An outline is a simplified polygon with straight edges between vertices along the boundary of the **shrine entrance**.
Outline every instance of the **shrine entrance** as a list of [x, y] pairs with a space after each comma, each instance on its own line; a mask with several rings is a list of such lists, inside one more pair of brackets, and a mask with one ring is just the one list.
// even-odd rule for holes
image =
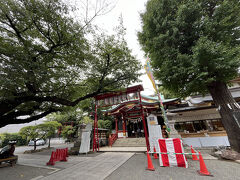
[[[97, 114], [97, 110], [99, 107], [106, 108], [106, 110], [102, 112], [115, 117], [115, 128], [116, 130], [112, 138], [115, 139], [128, 136], [127, 125], [127, 120], [131, 119], [135, 119], [137, 118], [142, 121], [142, 125], [145, 139], [147, 148], [149, 149], [149, 144], [147, 128], [146, 121], [144, 115], [144, 111], [141, 94], [139, 93], [144, 90], [143, 89], [142, 85], [138, 85], [136, 86], [130, 87], [124, 90], [116, 92], [109, 93], [98, 95], [95, 98], [96, 101], [95, 106], [94, 133], [93, 138], [93, 151], [99, 151], [99, 141], [97, 121], [98, 121]], [[135, 135], [135, 129], [134, 123], [129, 123], [129, 124], [134, 130], [132, 130], [131, 135]], [[107, 107], [111, 107], [108, 110]]]
[[127, 123], [127, 131], [128, 135], [127, 133], [128, 136], [126, 137], [131, 138], [137, 138], [144, 137], [144, 129], [142, 125], [141, 119], [136, 119], [138, 120], [128, 120]]
[[[136, 138], [145, 137], [146, 146], [149, 150], [148, 130], [146, 118], [148, 115], [153, 114], [157, 116], [159, 126], [164, 124], [161, 112], [159, 101], [157, 97], [153, 97], [145, 96], [140, 93], [143, 89], [142, 85], [132, 86], [121, 91], [114, 92], [98, 95], [95, 98], [96, 102], [95, 107], [95, 116], [93, 134], [94, 132], [93, 139], [93, 151], [99, 151], [99, 140], [97, 122], [98, 118], [97, 117], [97, 112], [98, 108], [105, 109], [101, 111], [109, 116], [113, 117], [115, 121], [115, 125], [114, 129], [116, 130], [111, 134], [111, 138], [112, 144], [118, 138]], [[175, 101], [176, 99], [172, 100]]]
[[[121, 104], [117, 105], [112, 108], [105, 111], [106, 114], [112, 116], [115, 120], [114, 133], [116, 133], [118, 138], [138, 138], [147, 137], [148, 139], [148, 128], [147, 124], [146, 117], [151, 114], [155, 114], [161, 116], [161, 112], [159, 107], [159, 103], [158, 101], [150, 102], [146, 101], [142, 95], [142, 102], [141, 100], [142, 110], [141, 108], [138, 100], [136, 101], [128, 101]], [[147, 132], [145, 134], [145, 127]], [[146, 125], [146, 127], [143, 126]]]

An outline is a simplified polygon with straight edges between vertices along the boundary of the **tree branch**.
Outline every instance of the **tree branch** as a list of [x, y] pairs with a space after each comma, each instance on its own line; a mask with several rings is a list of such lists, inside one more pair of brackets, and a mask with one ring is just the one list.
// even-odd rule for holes
[[94, 92], [81, 97], [73, 101], [67, 100], [69, 99], [60, 98], [56, 96], [47, 96], [43, 97], [32, 95], [19, 96], [10, 100], [6, 100], [0, 101], [0, 118], [3, 118], [4, 114], [5, 114], [13, 110], [19, 105], [27, 102], [34, 101], [39, 103], [46, 102], [50, 102], [66, 106], [72, 106], [72, 107], [76, 105], [81, 101], [95, 96], [102, 92], [101, 89], [98, 89], [98, 90]]
[[2, 119], [2, 117], [0, 117], [0, 128], [9, 124], [18, 124], [27, 123], [32, 121], [37, 120], [43, 117], [44, 117], [49, 114], [54, 112], [61, 111], [61, 109], [49, 109], [49, 110], [37, 115], [33, 116], [23, 119], [11, 118], [13, 119]]

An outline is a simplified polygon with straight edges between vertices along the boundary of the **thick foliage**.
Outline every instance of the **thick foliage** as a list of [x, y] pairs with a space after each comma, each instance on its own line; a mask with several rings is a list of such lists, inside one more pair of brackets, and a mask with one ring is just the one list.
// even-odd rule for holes
[[41, 138], [45, 139], [53, 137], [56, 133], [56, 131], [59, 127], [63, 126], [61, 124], [56, 121], [47, 121], [42, 124], [37, 125], [37, 127], [39, 134], [41, 137]]
[[139, 40], [146, 54], [150, 56], [156, 77], [162, 81], [164, 87], [180, 96], [186, 96], [195, 93], [206, 93], [208, 89], [208, 85], [212, 82], [219, 82], [227, 83], [232, 79], [237, 76], [240, 63], [240, 3], [238, 0], [194, 0], [149, 0], [146, 6], [146, 12], [141, 15], [142, 19], [143, 27], [142, 31], [138, 33]]
[[26, 139], [22, 138], [21, 134], [20, 136], [19, 133], [4, 133], [0, 135], [0, 140], [2, 141], [1, 146], [2, 147], [6, 146], [9, 142], [10, 141], [16, 141], [16, 144], [17, 146], [26, 145], [27, 142]]
[[68, 7], [59, 0], [3, 0], [0, 5], [0, 111], [0, 127], [8, 124], [29, 122], [36, 119], [43, 117], [52, 112], [60, 111], [67, 106], [75, 106], [80, 102], [95, 95], [122, 87], [126, 87], [130, 83], [136, 81], [140, 67], [139, 62], [132, 56], [121, 31], [115, 36], [108, 36], [103, 34], [100, 36], [87, 36], [94, 40], [91, 42], [85, 37], [87, 34], [86, 28], [87, 24], [83, 24], [76, 19], [72, 19], [69, 15], [71, 12]]
[[75, 127], [73, 127], [69, 125], [70, 126], [64, 126], [62, 131], [62, 135], [64, 138], [69, 140], [73, 139], [74, 135], [76, 134], [77, 128]]
[[112, 128], [112, 122], [109, 120], [98, 120], [98, 128], [108, 129], [111, 130]]

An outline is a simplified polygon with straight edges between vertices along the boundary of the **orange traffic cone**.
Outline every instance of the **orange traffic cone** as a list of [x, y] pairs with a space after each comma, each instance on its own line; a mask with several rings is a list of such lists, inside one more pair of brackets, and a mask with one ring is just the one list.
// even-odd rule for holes
[[205, 164], [201, 154], [201, 152], [199, 152], [199, 157], [200, 169], [201, 170], [197, 171], [200, 175], [211, 176], [213, 176], [209, 173], [211, 172], [208, 172], [208, 171]]
[[154, 159], [158, 159], [158, 156], [156, 152], [155, 145], [154, 147]]
[[147, 154], [148, 166], [146, 169], [151, 171], [155, 171], [155, 169], [153, 165], [149, 154], [147, 150]]
[[55, 164], [54, 155], [55, 157], [55, 153], [56, 152], [52, 151], [51, 156], [49, 162], [46, 163], [46, 165], [54, 165]]
[[194, 153], [196, 153], [192, 147], [191, 145], [192, 160], [198, 160], [197, 155]]

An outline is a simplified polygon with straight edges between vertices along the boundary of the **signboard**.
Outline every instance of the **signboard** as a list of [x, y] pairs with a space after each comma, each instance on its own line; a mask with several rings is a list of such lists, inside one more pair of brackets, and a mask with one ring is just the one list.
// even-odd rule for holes
[[161, 151], [159, 150], [158, 139], [161, 139], [162, 137], [161, 127], [162, 126], [158, 125], [157, 116], [156, 116], [152, 114], [150, 114], [147, 118], [148, 127], [149, 139], [150, 148], [150, 152], [154, 152], [154, 147], [155, 147], [157, 152]]
[[138, 100], [139, 98], [139, 92], [142, 91], [143, 91], [143, 89], [142, 85], [136, 85], [138, 86], [129, 87], [121, 91], [108, 93], [102, 94], [95, 96], [96, 101], [98, 106], [110, 106], [123, 103], [123, 102], [130, 101]]
[[126, 93], [124, 94], [116, 95], [113, 97], [101, 99], [97, 101], [97, 105], [100, 106], [109, 106], [118, 104], [128, 101], [140, 99], [139, 98], [138, 92], [134, 92], [136, 93], [130, 93], [126, 94]]

